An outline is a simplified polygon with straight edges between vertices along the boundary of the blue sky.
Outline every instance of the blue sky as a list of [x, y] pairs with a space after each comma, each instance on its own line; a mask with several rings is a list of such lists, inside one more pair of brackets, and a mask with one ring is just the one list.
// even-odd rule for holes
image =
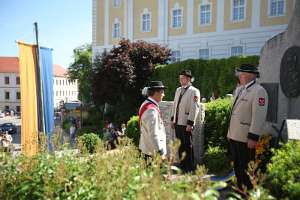
[[92, 0], [0, 0], [0, 56], [18, 56], [18, 48], [15, 42], [17, 40], [22, 40], [29, 43], [35, 43], [35, 39], [33, 23], [38, 21], [39, 31], [39, 42], [41, 46], [53, 48], [53, 62], [67, 68], [72, 61], [73, 49], [85, 43], [91, 43], [92, 39]]

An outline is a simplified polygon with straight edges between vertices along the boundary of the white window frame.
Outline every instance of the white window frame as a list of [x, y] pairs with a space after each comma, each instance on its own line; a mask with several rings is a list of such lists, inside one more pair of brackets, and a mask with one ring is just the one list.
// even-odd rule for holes
[[[207, 1], [201, 1], [203, 2], [199, 4], [198, 11], [198, 24], [201, 26], [207, 26], [212, 24], [212, 2], [210, 2], [206, 0]], [[201, 7], [203, 6], [207, 6], [209, 5], [210, 7], [210, 12], [209, 10], [210, 14], [209, 19], [209, 23], [202, 24], [201, 21], [202, 17], [201, 19]]]
[[[199, 59], [205, 60], [209, 60], [210, 56], [210, 49], [208, 48], [200, 48], [198, 51], [199, 57], [198, 55]], [[203, 57], [203, 55], [202, 57], [200, 52], [202, 51], [207, 51], [207, 56]]]
[[[121, 23], [119, 19], [117, 18], [115, 18], [114, 23], [112, 25], [112, 39], [120, 39], [121, 37]], [[115, 32], [115, 25], [119, 24], [117, 25], [119, 25], [119, 32], [118, 33], [120, 34], [116, 35]]]
[[179, 50], [173, 50], [171, 53], [171, 63], [179, 62], [181, 59], [181, 51]]
[[116, 8], [121, 7], [121, 0], [113, 0], [112, 4], [114, 5], [112, 6]]
[[278, 3], [278, 1], [283, 1], [283, 12], [282, 14], [278, 14], [278, 9], [275, 15], [272, 15], [272, 3], [274, 0], [272, 0], [268, 0], [268, 14], [269, 18], [277, 17], [281, 17], [286, 15], [286, 2], [287, 4], [286, 0], [275, 0], [275, 1]]
[[[234, 0], [231, 0], [231, 21], [234, 22], [242, 22], [246, 20], [247, 14], [247, 8], [246, 10], [247, 6], [247, 0], [244, 0], [244, 18], [242, 19], [234, 19]], [[239, 5], [238, 8], [240, 7]]]
[[[140, 18], [141, 20], [140, 20], [141, 22], [140, 27], [140, 31], [143, 32], [151, 32], [152, 28], [152, 16], [150, 11], [146, 8], [145, 8], [141, 14]], [[144, 30], [144, 26], [143, 25], [144, 21], [143, 20], [144, 20], [143, 16], [145, 15], [149, 15], [149, 30]]]
[[[172, 29], [179, 29], [183, 27], [184, 21], [184, 15], [183, 13], [184, 11], [182, 6], [181, 8], [177, 2], [171, 10], [171, 23], [170, 25]], [[176, 26], [176, 27], [173, 26], [174, 22], [174, 18], [173, 13], [175, 10], [181, 10], [181, 16], [180, 14], [181, 19], [181, 23], [180, 26]]]
[[[244, 54], [244, 47], [242, 45], [239, 45], [235, 46], [231, 46], [230, 50], [230, 54], [231, 58], [233, 56], [243, 56]], [[237, 55], [235, 52], [236, 55], [233, 55], [233, 48], [241, 48], [241, 54]]]

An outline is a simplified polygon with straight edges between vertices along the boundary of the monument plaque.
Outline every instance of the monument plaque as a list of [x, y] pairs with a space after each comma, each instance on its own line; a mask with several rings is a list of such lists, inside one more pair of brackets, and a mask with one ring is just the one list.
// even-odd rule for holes
[[295, 98], [299, 96], [300, 94], [300, 47], [296, 46], [294, 46], [287, 49], [287, 50], [284, 54], [281, 62], [280, 73], [280, 82], [282, 90], [286, 97], [291, 98]]
[[279, 84], [277, 83], [262, 83], [261, 85], [264, 87], [267, 92], [268, 96], [268, 104], [267, 121], [270, 122], [277, 123], [277, 119], [278, 105], [278, 88]]
[[292, 119], [288, 119], [290, 120], [286, 120], [287, 131], [287, 135], [288, 139], [295, 140], [300, 140], [300, 120]]

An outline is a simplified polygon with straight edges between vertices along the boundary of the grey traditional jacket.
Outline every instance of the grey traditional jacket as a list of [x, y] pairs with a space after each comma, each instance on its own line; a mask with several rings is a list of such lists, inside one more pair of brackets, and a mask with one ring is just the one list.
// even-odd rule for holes
[[[171, 120], [178, 125], [184, 125], [182, 126], [191, 125], [193, 126], [194, 124], [200, 108], [200, 91], [196, 88], [191, 85], [187, 87], [189, 88], [183, 88], [181, 87], [177, 88], [175, 95], [173, 107], [172, 109]], [[180, 99], [180, 95], [183, 94], [181, 100]]]
[[260, 85], [256, 81], [252, 81], [244, 87], [241, 86], [237, 88], [235, 93], [234, 98], [230, 119], [230, 123], [227, 136], [230, 139], [237, 141], [243, 142], [247, 142], [247, 138], [258, 141], [260, 135], [263, 135], [262, 130], [266, 119], [268, 104], [268, 96], [266, 90]]
[[[145, 154], [148, 155], [152, 155], [156, 152], [158, 152], [162, 155], [166, 155], [167, 154], [166, 141], [166, 135], [165, 128], [163, 122], [163, 121], [160, 115], [158, 106], [155, 101], [155, 103], [157, 107], [157, 109], [152, 107], [152, 108], [147, 109], [142, 115], [140, 121], [140, 129], [141, 133], [139, 145], [139, 149]], [[142, 104], [141, 109], [143, 105], [144, 104], [150, 102], [147, 100]]]

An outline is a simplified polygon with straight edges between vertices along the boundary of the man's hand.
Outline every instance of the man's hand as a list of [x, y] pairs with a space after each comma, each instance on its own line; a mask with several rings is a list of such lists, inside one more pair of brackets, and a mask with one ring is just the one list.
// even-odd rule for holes
[[186, 130], [186, 132], [192, 132], [193, 128], [193, 126], [189, 125], [187, 125]]
[[247, 144], [248, 148], [253, 149], [256, 147], [257, 141], [250, 139], [249, 138]]
[[175, 129], [175, 123], [173, 122], [171, 122], [171, 128], [174, 129]]

